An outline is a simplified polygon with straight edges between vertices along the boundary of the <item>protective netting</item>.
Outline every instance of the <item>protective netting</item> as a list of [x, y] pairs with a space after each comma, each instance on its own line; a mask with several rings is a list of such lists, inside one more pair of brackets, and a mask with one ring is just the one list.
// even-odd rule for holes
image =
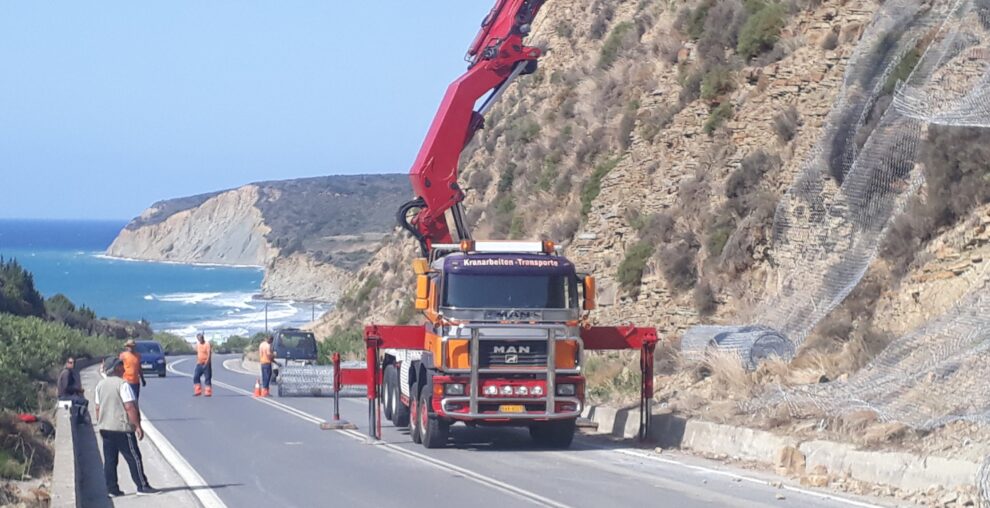
[[[990, 128], [990, 0], [933, 1], [897, 0], [883, 4], [848, 63], [841, 92], [828, 118], [822, 139], [806, 161], [796, 182], [781, 200], [775, 217], [772, 256], [777, 276], [750, 326], [698, 326], [686, 332], [681, 347], [686, 358], [700, 358], [715, 348], [737, 352], [747, 367], [772, 354], [790, 359], [812, 329], [854, 289], [872, 262], [889, 224], [923, 181], [920, 154], [929, 127]], [[751, 412], [785, 407], [795, 416], [837, 415], [869, 409], [882, 421], [897, 421], [918, 429], [929, 430], [956, 421], [990, 424], [990, 393], [985, 380], [990, 368], [990, 269], [973, 274], [977, 283], [949, 311], [895, 340], [870, 363], [844, 381], [799, 387], [775, 387], [746, 405]], [[765, 335], [775, 332], [790, 344], [776, 351], [754, 350], [753, 329]], [[990, 457], [975, 480], [985, 503], [990, 490]]]

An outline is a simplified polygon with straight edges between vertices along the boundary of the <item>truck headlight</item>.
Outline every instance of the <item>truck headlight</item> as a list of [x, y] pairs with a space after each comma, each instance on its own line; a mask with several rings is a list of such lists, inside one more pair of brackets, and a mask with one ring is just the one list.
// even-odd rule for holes
[[556, 386], [556, 394], [560, 396], [574, 396], [576, 393], [576, 388], [574, 384], [561, 384]]
[[494, 385], [487, 385], [484, 390], [485, 395], [488, 396], [497, 396], [499, 391], [498, 392], [498, 387]]
[[542, 386], [534, 386], [531, 391], [532, 395], [537, 396], [541, 396], [544, 394], [544, 390]]
[[515, 389], [515, 394], [518, 396], [525, 396], [529, 395], [529, 391], [528, 387], [524, 386], [517, 386]]
[[509, 396], [513, 395], [513, 387], [509, 385], [502, 386], [501, 393], [501, 394], [505, 396]]
[[460, 383], [449, 383], [444, 385], [444, 391], [445, 395], [454, 396], [462, 396], [465, 392], [465, 388], [464, 384]]

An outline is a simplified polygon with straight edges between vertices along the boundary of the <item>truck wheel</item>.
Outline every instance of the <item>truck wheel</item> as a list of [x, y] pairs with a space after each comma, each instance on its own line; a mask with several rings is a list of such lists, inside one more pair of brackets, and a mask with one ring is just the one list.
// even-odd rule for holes
[[564, 449], [568, 448], [571, 444], [576, 430], [576, 421], [575, 419], [536, 423], [529, 426], [530, 435], [537, 444], [553, 448]]
[[419, 427], [421, 434], [421, 441], [425, 448], [430, 449], [444, 447], [448, 439], [449, 431], [449, 423], [441, 420], [437, 415], [429, 416], [429, 409], [432, 403], [432, 387], [429, 383], [422, 392], [419, 407]]
[[383, 414], [386, 419], [394, 423], [393, 419], [395, 402], [392, 387], [397, 377], [394, 365], [390, 364], [385, 367], [383, 378], [383, 383], [382, 392], [384, 410], [383, 408]]
[[401, 395], [401, 389], [396, 378], [396, 382], [392, 384], [391, 390], [392, 390], [391, 400], [394, 404], [392, 421], [395, 426], [400, 428], [409, 426], [410, 422], [410, 414], [409, 407], [402, 403], [400, 395]]
[[419, 406], [419, 396], [418, 383], [414, 383], [410, 389], [410, 432], [413, 442], [417, 444], [421, 444], [420, 417], [419, 412], [422, 410]]

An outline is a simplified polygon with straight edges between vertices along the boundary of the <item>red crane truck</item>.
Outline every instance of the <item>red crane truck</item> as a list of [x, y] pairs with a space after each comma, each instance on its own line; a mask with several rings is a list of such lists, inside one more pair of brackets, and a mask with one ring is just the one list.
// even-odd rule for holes
[[[475, 242], [464, 222], [457, 163], [462, 150], [485, 121], [483, 115], [517, 76], [534, 72], [542, 50], [522, 43], [544, 0], [497, 0], [467, 52], [468, 70], [449, 86], [409, 175], [416, 198], [399, 207], [398, 222], [418, 241], [422, 256], [412, 263], [416, 276], [415, 307], [425, 316], [424, 324], [403, 326], [366, 325], [367, 366], [362, 373], [342, 369], [339, 382], [368, 384], [369, 433], [380, 439], [381, 414], [399, 426], [409, 426], [413, 440], [431, 448], [445, 445], [451, 424], [526, 426], [537, 443], [557, 448], [569, 447], [585, 402], [585, 381], [581, 371], [585, 350], [640, 349], [643, 378], [641, 405], [641, 437], [648, 433], [653, 357], [657, 337], [654, 329], [634, 326], [589, 327], [588, 312], [595, 308], [595, 284], [592, 276], [579, 274], [552, 242]], [[448, 227], [448, 211], [456, 232], [456, 241]], [[488, 93], [479, 110], [475, 103]]]

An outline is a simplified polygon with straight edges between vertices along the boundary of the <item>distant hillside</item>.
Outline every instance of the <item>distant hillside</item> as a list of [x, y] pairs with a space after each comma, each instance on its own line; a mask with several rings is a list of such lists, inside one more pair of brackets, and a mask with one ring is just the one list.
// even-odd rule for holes
[[[333, 176], [253, 183], [239, 188], [158, 202], [129, 223], [107, 250], [108, 255], [145, 260], [263, 266], [267, 268], [264, 291], [267, 296], [326, 300], [335, 298], [342, 272], [364, 264], [380, 242], [394, 227], [394, 208], [411, 196], [408, 179], [404, 174]], [[312, 279], [327, 280], [327, 284], [312, 284]]]

